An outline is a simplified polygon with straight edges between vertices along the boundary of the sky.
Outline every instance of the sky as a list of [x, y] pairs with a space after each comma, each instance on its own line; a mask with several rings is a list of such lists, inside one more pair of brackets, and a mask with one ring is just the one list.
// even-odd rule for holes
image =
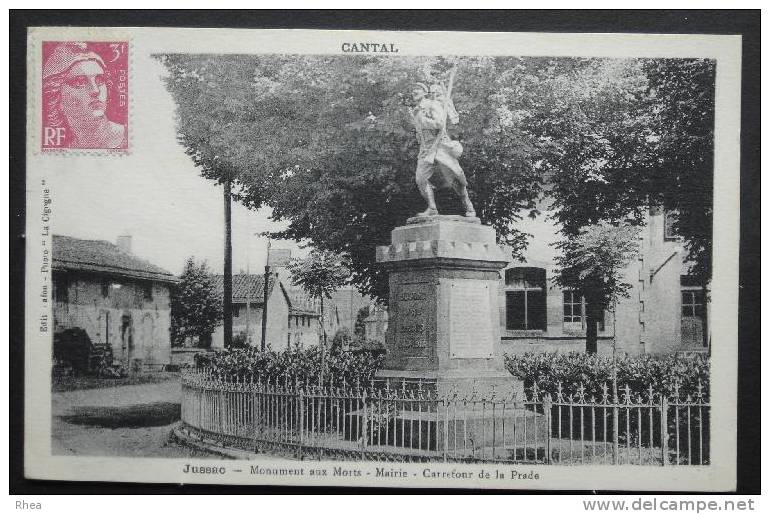
[[[185, 260], [190, 256], [207, 260], [214, 271], [221, 273], [223, 268], [224, 222], [224, 207], [222, 187], [201, 177], [199, 172], [176, 139], [173, 100], [162, 81], [164, 67], [149, 56], [136, 56], [134, 77], [139, 76], [132, 90], [133, 113], [129, 122], [133, 149], [129, 156], [65, 156], [46, 174], [53, 200], [53, 230], [55, 234], [87, 239], [99, 239], [115, 242], [119, 235], [126, 233], [132, 235], [132, 253], [176, 274], [181, 273]], [[261, 271], [265, 264], [266, 239], [253, 234], [286, 227], [269, 220], [269, 209], [251, 211], [234, 201], [232, 207], [233, 237], [233, 270]], [[273, 241], [273, 248], [291, 248], [293, 257], [307, 254], [293, 242]]]
[[[54, 202], [52, 219], [53, 233], [85, 239], [98, 239], [115, 242], [118, 236], [127, 233], [132, 236], [132, 250], [134, 254], [178, 275], [189, 256], [208, 261], [213, 273], [223, 273], [224, 211], [222, 188], [203, 178], [176, 138], [173, 99], [163, 83], [164, 67], [149, 55], [137, 55], [134, 62], [133, 83], [129, 84], [133, 113], [129, 121], [132, 151], [127, 156], [61, 156], [54, 162], [46, 155], [45, 172]], [[254, 234], [286, 227], [269, 219], [269, 209], [251, 211], [234, 201], [232, 205], [233, 243], [233, 271], [261, 272], [265, 264], [267, 239]], [[553, 259], [554, 249], [548, 245], [554, 238], [554, 227], [541, 216], [537, 220], [523, 219], [518, 228], [533, 235], [527, 253], [528, 257], [546, 261]], [[291, 241], [273, 241], [273, 248], [291, 248], [293, 257], [304, 256], [308, 251]]]

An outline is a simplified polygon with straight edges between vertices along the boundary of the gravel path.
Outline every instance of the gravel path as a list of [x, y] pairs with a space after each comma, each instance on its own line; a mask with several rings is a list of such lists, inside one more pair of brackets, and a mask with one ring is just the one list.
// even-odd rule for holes
[[212, 458], [209, 454], [196, 451], [171, 441], [170, 437], [172, 429], [178, 422], [181, 391], [178, 379], [158, 383], [52, 393], [52, 453], [59, 455], [189, 458]]
[[100, 389], [90, 389], [52, 393], [52, 416], [59, 416], [72, 415], [78, 407], [114, 407], [138, 405], [165, 402], [179, 403], [181, 398], [181, 387], [178, 379], [173, 379], [168, 381], [152, 384], [135, 385]]

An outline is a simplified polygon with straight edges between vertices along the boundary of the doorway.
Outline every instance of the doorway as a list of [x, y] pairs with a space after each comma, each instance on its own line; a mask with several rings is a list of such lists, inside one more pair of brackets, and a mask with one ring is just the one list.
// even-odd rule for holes
[[133, 327], [132, 318], [129, 314], [123, 314], [121, 318], [121, 326], [120, 330], [121, 336], [121, 345], [122, 351], [121, 358], [121, 363], [124, 369], [129, 372], [131, 371], [131, 363], [134, 355]]

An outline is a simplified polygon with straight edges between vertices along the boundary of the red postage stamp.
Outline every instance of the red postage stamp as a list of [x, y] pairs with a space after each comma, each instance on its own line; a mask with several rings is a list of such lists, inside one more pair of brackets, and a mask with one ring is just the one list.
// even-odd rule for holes
[[92, 42], [48, 41], [42, 43], [42, 150], [79, 149], [125, 151], [129, 148], [128, 127], [129, 85], [128, 60], [129, 44], [125, 41]]

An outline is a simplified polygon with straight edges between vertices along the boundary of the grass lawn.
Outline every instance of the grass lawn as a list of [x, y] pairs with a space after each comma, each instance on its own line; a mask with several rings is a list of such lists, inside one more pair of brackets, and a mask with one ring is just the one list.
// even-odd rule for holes
[[171, 380], [178, 380], [180, 375], [178, 372], [148, 372], [131, 375], [124, 378], [73, 377], [69, 376], [61, 376], [52, 378], [52, 392], [63, 392], [90, 389], [98, 389], [133, 385], [152, 384], [159, 383]]

